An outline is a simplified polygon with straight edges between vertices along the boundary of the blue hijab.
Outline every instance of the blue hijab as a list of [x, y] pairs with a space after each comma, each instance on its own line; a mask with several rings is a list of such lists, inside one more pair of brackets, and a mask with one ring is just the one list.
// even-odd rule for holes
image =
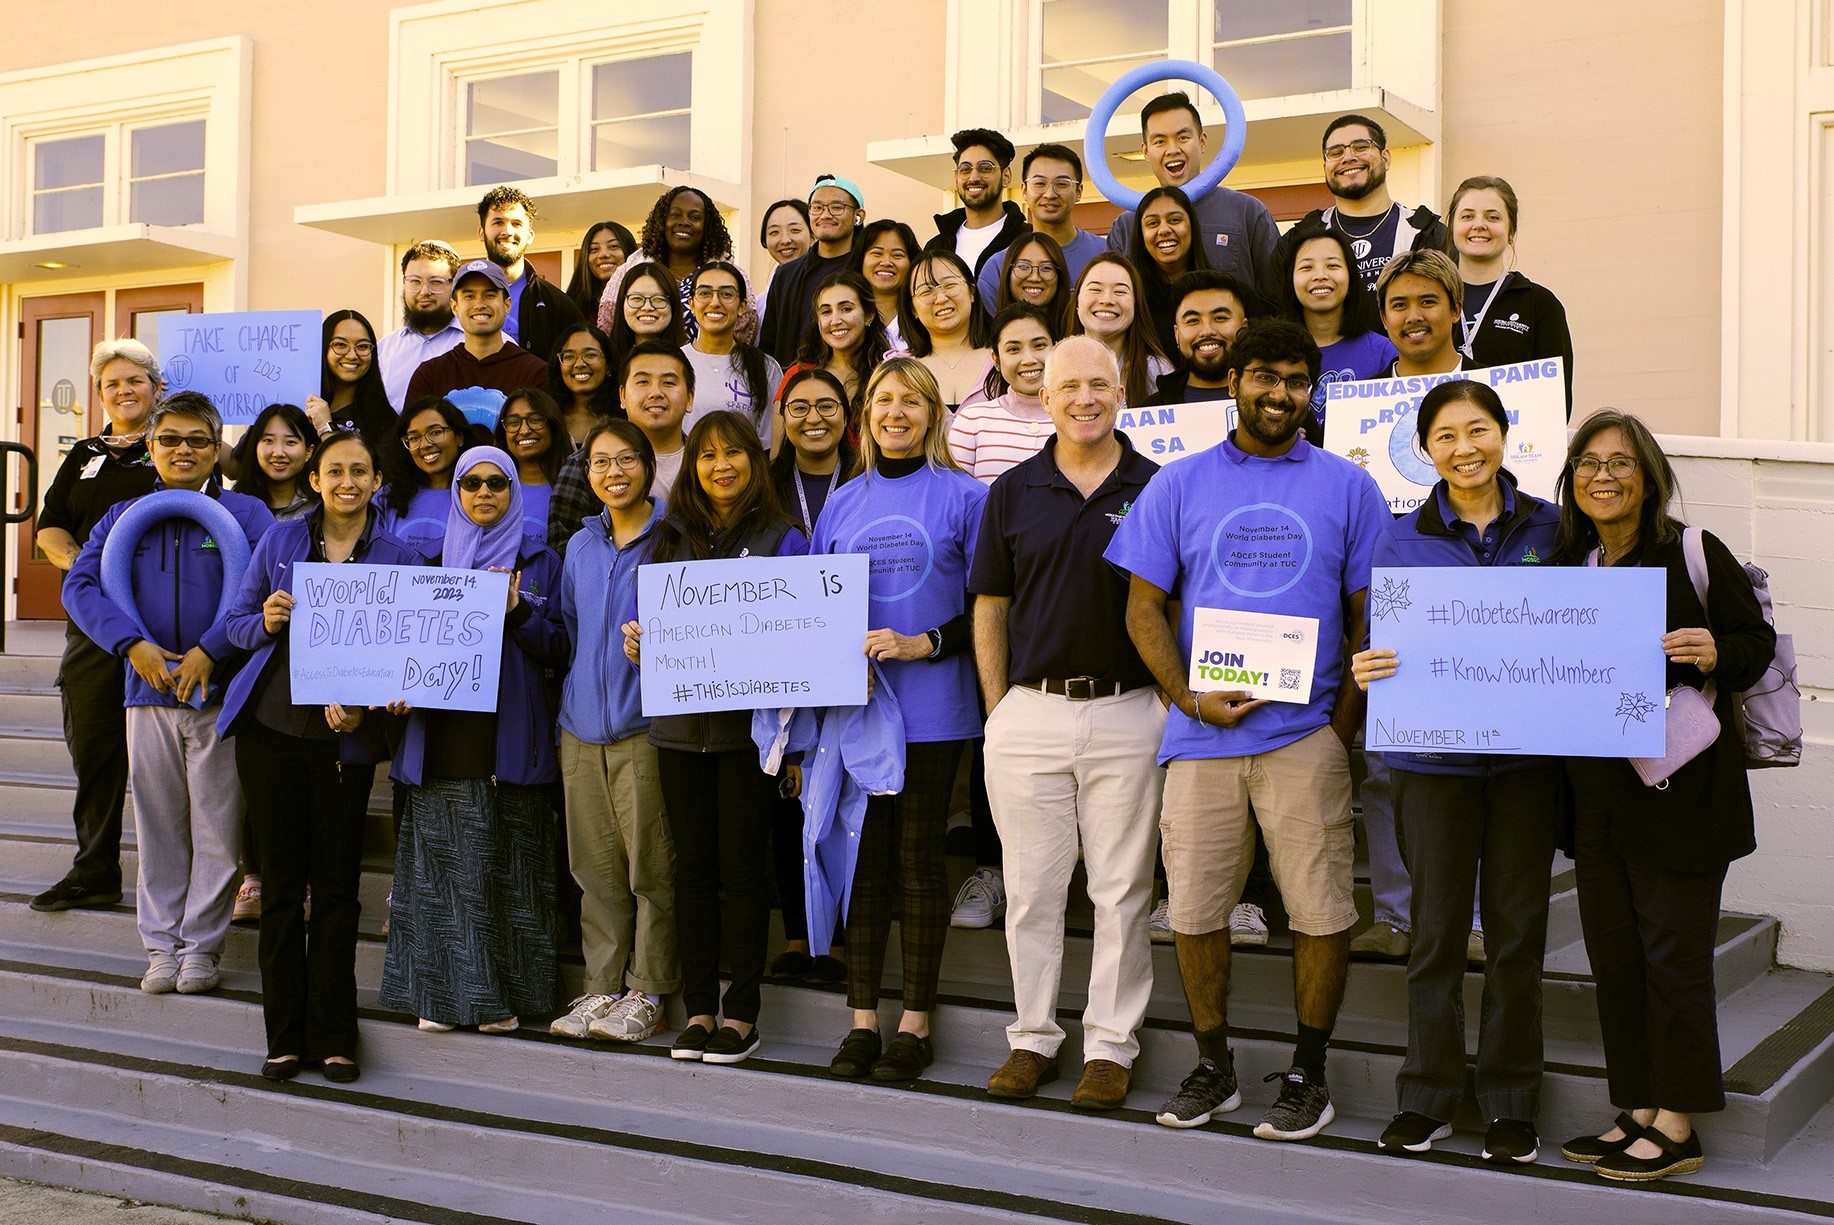
[[[515, 462], [504, 451], [493, 446], [475, 446], [466, 451], [459, 457], [453, 472], [453, 487], [441, 562], [446, 568], [514, 570], [524, 531], [521, 490]], [[463, 508], [458, 484], [468, 471], [481, 463], [496, 465], [510, 481], [508, 509], [490, 528], [481, 528], [468, 517]]]

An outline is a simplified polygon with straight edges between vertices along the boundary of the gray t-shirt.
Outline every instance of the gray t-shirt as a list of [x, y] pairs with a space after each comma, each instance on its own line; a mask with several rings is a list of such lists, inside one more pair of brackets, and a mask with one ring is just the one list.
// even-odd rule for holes
[[710, 411], [728, 411], [740, 414], [753, 423], [767, 451], [770, 447], [774, 418], [773, 397], [783, 378], [783, 368], [769, 355], [763, 355], [765, 380], [762, 402], [756, 402], [745, 378], [744, 366], [736, 351], [719, 355], [704, 353], [691, 343], [681, 350], [694, 369], [695, 387], [692, 403], [683, 424], [684, 430], [691, 429], [700, 414]]

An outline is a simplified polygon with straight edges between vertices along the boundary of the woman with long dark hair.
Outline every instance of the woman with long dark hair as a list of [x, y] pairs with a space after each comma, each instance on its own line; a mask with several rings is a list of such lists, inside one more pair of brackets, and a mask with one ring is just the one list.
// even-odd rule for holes
[[388, 402], [376, 356], [376, 333], [367, 319], [358, 311], [346, 309], [329, 313], [323, 320], [321, 383], [320, 395], [308, 398], [303, 408], [317, 430], [324, 433], [331, 429], [354, 430], [382, 438], [396, 417]]
[[911, 227], [904, 222], [892, 219], [881, 219], [865, 225], [854, 244], [847, 271], [858, 273], [871, 288], [871, 303], [893, 349], [904, 347], [899, 321], [900, 302], [909, 280], [912, 266], [923, 251]]
[[1171, 355], [1178, 351], [1173, 332], [1173, 320], [1177, 305], [1173, 285], [1179, 276], [1195, 269], [1210, 268], [1192, 202], [1180, 187], [1161, 185], [1147, 192], [1133, 215], [1130, 251], [1135, 252], [1136, 268], [1143, 286], [1145, 306], [1162, 350]]
[[235, 484], [236, 490], [264, 501], [277, 521], [304, 515], [317, 501], [307, 477], [308, 463], [320, 437], [302, 409], [292, 404], [273, 404], [263, 409], [246, 432], [253, 441], [253, 461]]
[[1321, 371], [1314, 387], [1311, 405], [1313, 420], [1306, 430], [1313, 444], [1322, 445], [1326, 405], [1326, 387], [1333, 382], [1379, 378], [1391, 368], [1398, 355], [1380, 324], [1372, 294], [1363, 292], [1356, 279], [1356, 262], [1348, 236], [1320, 222], [1305, 229], [1296, 243], [1281, 243], [1281, 249], [1290, 253], [1290, 262], [1279, 279], [1282, 294], [1278, 306], [1283, 316], [1304, 325], [1321, 352]]
[[565, 292], [580, 309], [583, 319], [596, 319], [600, 301], [609, 278], [617, 268], [638, 251], [638, 244], [628, 228], [615, 221], [601, 221], [592, 225], [584, 234], [575, 261], [573, 271]]
[[1073, 283], [1062, 247], [1048, 235], [1031, 231], [1015, 239], [1001, 272], [1000, 287], [994, 306], [996, 315], [1017, 304], [1030, 305], [1043, 311], [1051, 329], [1053, 340], [1061, 340], [1070, 333], [1074, 314], [1074, 292]]
[[583, 445], [585, 437], [599, 421], [624, 416], [618, 401], [616, 373], [610, 362], [611, 344], [610, 339], [593, 324], [583, 323], [561, 332], [548, 358], [549, 378], [547, 392], [560, 408], [566, 423], [568, 453]]
[[1126, 403], [1138, 405], [1153, 393], [1158, 378], [1172, 369], [1145, 309], [1143, 284], [1139, 273], [1125, 256], [1107, 251], [1093, 258], [1078, 277], [1072, 298], [1076, 315], [1070, 333], [1093, 335], [1114, 353], [1121, 366]]
[[970, 268], [954, 251], [933, 250], [924, 253], [914, 264], [901, 301], [900, 315], [901, 327], [910, 355], [923, 363], [936, 382], [949, 414], [979, 395], [991, 363], [989, 321]]
[[383, 450], [381, 466], [386, 483], [377, 498], [389, 530], [428, 557], [438, 554], [448, 520], [454, 466], [462, 453], [474, 443], [471, 425], [452, 402], [428, 397], [406, 406]]
[[890, 351], [890, 340], [874, 313], [872, 291], [864, 278], [853, 272], [836, 272], [823, 279], [816, 291], [812, 316], [800, 353], [800, 359], [787, 373], [813, 368], [827, 369], [846, 389], [850, 408], [856, 416], [860, 397], [872, 372]]
[[718, 260], [705, 264], [692, 275], [690, 307], [699, 325], [699, 333], [682, 352], [695, 368], [697, 390], [688, 420], [690, 425], [707, 411], [733, 411], [749, 421], [769, 450], [772, 438], [772, 401], [783, 372], [774, 359], [734, 335], [742, 307], [748, 296], [745, 278], [738, 268], [728, 261]]
[[[765, 852], [777, 783], [760, 769], [749, 710], [709, 714], [659, 716], [652, 721], [649, 740], [657, 747], [661, 790], [676, 854], [675, 912], [684, 1006], [689, 1021], [670, 1052], [674, 1058], [726, 1065], [744, 1061], [759, 1049], [758, 1015], [769, 929]], [[768, 459], [756, 432], [736, 414], [714, 412], [697, 421], [684, 446], [691, 469], [682, 473], [671, 492], [666, 518], [654, 534], [649, 560], [656, 563], [721, 558], [801, 556], [808, 552], [808, 539], [784, 517], [768, 472]], [[634, 619], [624, 626], [627, 655], [641, 667], [641, 628]], [[731, 974], [722, 1002], [718, 973], [723, 959]], [[788, 794], [795, 795], [799, 774], [792, 770]]]
[[680, 288], [666, 268], [659, 263], [648, 260], [624, 265], [619, 271], [620, 277], [608, 288], [606, 301], [615, 315], [608, 323], [602, 310], [600, 327], [610, 339], [609, 367], [614, 383], [625, 356], [637, 342], [652, 340], [680, 348], [689, 341], [685, 325], [688, 315]]
[[539, 389], [531, 388], [511, 394], [504, 402], [495, 428], [494, 443], [515, 461], [526, 533], [546, 538], [551, 491], [570, 449], [566, 434], [566, 422], [552, 398]]
[[962, 408], [947, 430], [951, 453], [968, 474], [990, 487], [998, 476], [1040, 451], [1056, 431], [1041, 398], [1045, 362], [1055, 344], [1045, 312], [1023, 303], [1002, 310], [993, 323], [994, 365], [983, 391], [989, 399]]

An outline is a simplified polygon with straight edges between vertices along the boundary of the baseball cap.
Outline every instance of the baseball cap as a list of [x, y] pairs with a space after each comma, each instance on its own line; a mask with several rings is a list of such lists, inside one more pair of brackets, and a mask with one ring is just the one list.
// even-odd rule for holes
[[454, 275], [453, 285], [454, 291], [471, 275], [483, 275], [506, 294], [509, 290], [509, 284], [506, 274], [500, 266], [486, 259], [474, 259], [462, 265]]
[[849, 178], [832, 174], [825, 173], [818, 175], [808, 194], [811, 198], [814, 191], [823, 186], [834, 186], [848, 193], [854, 199], [856, 207], [864, 209], [863, 191]]

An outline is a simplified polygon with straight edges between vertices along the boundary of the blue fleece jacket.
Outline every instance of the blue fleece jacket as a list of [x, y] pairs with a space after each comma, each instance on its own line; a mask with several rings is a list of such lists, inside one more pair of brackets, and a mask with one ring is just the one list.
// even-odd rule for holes
[[588, 519], [568, 541], [560, 589], [560, 608], [572, 655], [563, 684], [559, 724], [579, 740], [593, 744], [611, 744], [648, 731], [651, 721], [642, 714], [639, 673], [624, 654], [621, 611], [636, 606], [637, 569], [647, 558], [653, 533], [666, 514], [659, 500], [652, 500], [649, 519], [641, 533], [621, 549], [612, 537], [608, 510]]
[[[156, 525], [137, 542], [129, 577], [138, 611], [153, 642], [180, 655], [200, 645], [216, 664], [208, 684], [209, 700], [218, 700], [244, 653], [232, 646], [225, 630], [227, 620], [216, 617], [225, 576], [219, 546], [203, 526], [189, 519], [171, 518]], [[61, 596], [71, 620], [95, 643], [120, 657], [144, 637], [130, 615], [103, 595], [100, 576], [102, 551], [113, 528], [137, 498], [115, 504], [99, 520], [64, 582]], [[232, 514], [252, 547], [276, 522], [264, 503], [250, 496], [223, 490], [213, 478], [203, 491]], [[180, 706], [176, 696], [155, 691], [126, 663], [126, 706]], [[155, 491], [166, 487], [156, 482]]]

